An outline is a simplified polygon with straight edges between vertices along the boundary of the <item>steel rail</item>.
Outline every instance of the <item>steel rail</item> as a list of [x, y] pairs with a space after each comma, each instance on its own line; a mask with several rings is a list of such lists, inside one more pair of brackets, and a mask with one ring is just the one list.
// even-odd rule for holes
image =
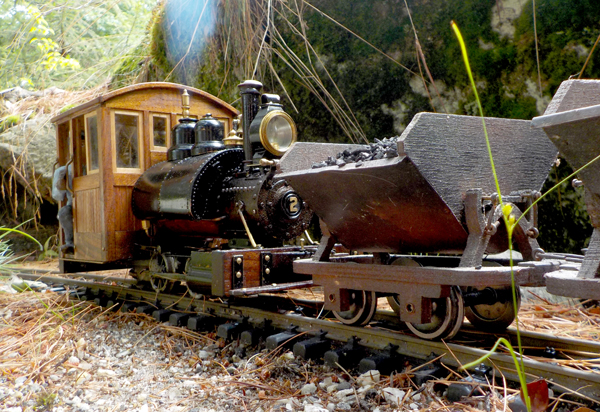
[[[20, 277], [52, 284], [62, 284], [88, 288], [98, 294], [101, 290], [115, 301], [132, 302], [150, 304], [156, 307], [191, 313], [202, 313], [237, 321], [247, 317], [258, 323], [268, 318], [274, 327], [285, 329], [295, 326], [302, 332], [326, 332], [326, 338], [345, 343], [353, 337], [359, 337], [361, 346], [376, 350], [384, 349], [390, 343], [397, 346], [397, 352], [401, 355], [422, 360], [428, 359], [432, 353], [443, 356], [442, 360], [445, 365], [457, 368], [474, 361], [489, 353], [485, 350], [466, 346], [453, 342], [439, 342], [423, 340], [416, 337], [375, 327], [354, 327], [323, 319], [310, 318], [296, 314], [280, 314], [253, 307], [241, 306], [206, 300], [200, 300], [185, 296], [160, 294], [153, 291], [143, 290], [132, 287], [131, 282], [124, 282], [120, 285], [114, 283], [129, 279], [105, 277], [104, 281], [110, 283], [99, 283], [76, 279], [21, 273]], [[568, 392], [600, 402], [600, 373], [579, 370], [554, 364], [552, 359], [543, 362], [525, 357], [524, 362], [529, 379], [544, 378], [554, 383], [557, 392]], [[543, 347], [552, 346], [567, 350], [600, 356], [600, 344], [564, 338], [556, 338], [538, 333], [524, 332], [520, 335], [525, 346]], [[506, 353], [493, 353], [484, 363], [501, 371], [506, 378], [512, 381], [519, 381], [512, 356]], [[506, 334], [511, 340], [515, 339], [514, 332], [509, 330]], [[253, 298], [246, 298], [250, 304]], [[78, 274], [85, 278], [87, 274]], [[476, 332], [481, 336], [483, 332]]]

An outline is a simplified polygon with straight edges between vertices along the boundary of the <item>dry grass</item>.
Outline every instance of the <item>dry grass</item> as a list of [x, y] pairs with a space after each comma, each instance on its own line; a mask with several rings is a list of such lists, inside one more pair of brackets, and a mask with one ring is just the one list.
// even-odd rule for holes
[[522, 330], [544, 333], [556, 336], [581, 340], [600, 341], [600, 307], [595, 306], [587, 308], [582, 305], [566, 306], [552, 303], [541, 300], [539, 304], [527, 304], [522, 306], [519, 312], [519, 319], [522, 326]]
[[[55, 386], [50, 377], [60, 367], [73, 368], [68, 359], [73, 355], [81, 358], [86, 349], [85, 332], [99, 325], [98, 320], [120, 324], [143, 321], [143, 335], [135, 345], [150, 335], [157, 336], [167, 358], [176, 359], [182, 355], [182, 348], [193, 348], [215, 343], [214, 333], [201, 334], [155, 322], [145, 315], [110, 312], [86, 302], [72, 301], [65, 295], [29, 292], [13, 295], [0, 293], [0, 376], [14, 384], [18, 379], [47, 385], [51, 388]], [[331, 377], [334, 383], [340, 378], [350, 381], [355, 380], [344, 371], [337, 373], [313, 366], [311, 362], [289, 362], [294, 359], [287, 352], [256, 353], [231, 372], [231, 359], [225, 354], [236, 351], [219, 341], [222, 355], [214, 360], [214, 378], [202, 378], [175, 376], [176, 380], [193, 380], [202, 390], [229, 391], [234, 390], [249, 395], [240, 399], [250, 410], [259, 405], [272, 407], [288, 398], [302, 399], [299, 388], [308, 383], [319, 384], [326, 377]], [[567, 307], [540, 301], [539, 304], [523, 305], [520, 318], [524, 329], [580, 339], [597, 340], [600, 323], [600, 312], [597, 308]], [[461, 404], [449, 405], [448, 401], [437, 394], [434, 385], [447, 384], [451, 381], [437, 380], [420, 389], [412, 383], [412, 376], [417, 369], [409, 369], [376, 382], [371, 402], [386, 405], [382, 390], [389, 387], [400, 388], [406, 393], [398, 410], [409, 410], [418, 392], [421, 406], [427, 405], [429, 410], [446, 410], [450, 407], [454, 410], [505, 410], [504, 400], [496, 395], [485, 397], [471, 397]], [[322, 388], [317, 393], [322, 402], [337, 401], [334, 393], [329, 394]], [[570, 366], [586, 370], [594, 365], [588, 361], [567, 361]], [[515, 391], [496, 387], [499, 393], [509, 394]], [[201, 361], [193, 356], [185, 362], [196, 363]], [[455, 379], [455, 374], [448, 372], [448, 379]]]

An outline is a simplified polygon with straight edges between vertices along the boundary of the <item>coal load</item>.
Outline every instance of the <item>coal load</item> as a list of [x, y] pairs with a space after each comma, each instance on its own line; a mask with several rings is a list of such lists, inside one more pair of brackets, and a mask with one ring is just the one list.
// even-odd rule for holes
[[398, 157], [397, 143], [399, 136], [396, 137], [382, 139], [384, 140], [375, 139], [375, 142], [353, 150], [347, 149], [337, 154], [335, 158], [330, 156], [327, 160], [315, 163], [312, 165], [312, 169], [336, 165], [340, 167], [350, 163], [355, 163], [358, 168], [364, 161], [377, 160], [385, 158]]

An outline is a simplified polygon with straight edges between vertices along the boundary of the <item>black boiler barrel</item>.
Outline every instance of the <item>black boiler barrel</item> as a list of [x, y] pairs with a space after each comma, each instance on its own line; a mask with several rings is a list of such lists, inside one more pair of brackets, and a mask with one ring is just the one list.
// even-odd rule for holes
[[233, 175], [242, 169], [242, 163], [244, 159], [243, 149], [235, 148], [202, 155], [189, 157], [181, 160], [162, 162], [146, 170], [142, 176], [135, 183], [132, 196], [132, 207], [135, 217], [142, 220], [163, 219], [191, 219], [195, 220], [216, 218], [222, 215], [225, 206], [221, 200], [224, 179]]

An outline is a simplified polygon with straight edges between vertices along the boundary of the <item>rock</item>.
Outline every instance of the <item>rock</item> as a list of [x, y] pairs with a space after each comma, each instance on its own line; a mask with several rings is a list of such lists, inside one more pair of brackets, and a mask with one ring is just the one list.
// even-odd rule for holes
[[[51, 196], [52, 169], [56, 156], [56, 150], [55, 131], [49, 115], [40, 115], [35, 118], [23, 122], [10, 128], [0, 135], [0, 169], [5, 171], [11, 169], [14, 163], [14, 159], [21, 158], [25, 161], [25, 170], [24, 177], [29, 183], [36, 179], [38, 189], [42, 198], [50, 202], [55, 203]], [[26, 182], [19, 178], [19, 182], [26, 187], [31, 187]]]
[[339, 392], [340, 391], [352, 388], [350, 383], [346, 381], [343, 381], [339, 383], [336, 388]]
[[[78, 385], [80, 385], [91, 379], [91, 374], [88, 372], [84, 372], [77, 378], [76, 383]], [[60, 376], [59, 379], [60, 381]]]
[[354, 395], [354, 390], [352, 389], [346, 389], [338, 392], [337, 392], [335, 396], [339, 399], [342, 399], [350, 395]]
[[317, 390], [317, 388], [315, 384], [314, 383], [310, 383], [305, 385], [304, 385], [301, 390], [301, 394], [304, 395], [309, 395], [314, 394]]
[[419, 406], [415, 403], [411, 403], [409, 406], [411, 410], [418, 410], [419, 408]]
[[75, 356], [71, 356], [67, 361], [70, 365], [77, 366], [80, 364], [80, 359]]
[[294, 360], [294, 355], [293, 353], [288, 351], [280, 356], [280, 359], [286, 361]]
[[337, 384], [333, 383], [325, 388], [327, 393], [332, 393], [337, 391]]
[[320, 387], [324, 389], [332, 385], [333, 381], [331, 377], [329, 377], [331, 376], [327, 377], [320, 383], [319, 384]]
[[380, 381], [380, 375], [379, 371], [375, 370], [371, 370], [360, 375], [357, 379], [357, 383], [362, 386], [371, 386]]
[[115, 371], [107, 369], [99, 368], [96, 373], [98, 375], [96, 376], [109, 377], [113, 377], [117, 376], [117, 373]]
[[214, 353], [204, 350], [200, 350], [198, 356], [201, 360], [208, 360], [213, 358], [214, 357]]
[[87, 371], [92, 369], [92, 365], [90, 363], [86, 362], [80, 362], [79, 367], [80, 369], [85, 370]]
[[27, 379], [28, 378], [23, 376], [16, 379], [14, 383], [15, 388], [22, 386]]
[[307, 404], [304, 408], [304, 412], [329, 412], [329, 410], [324, 408], [320, 405]]
[[400, 406], [405, 395], [405, 392], [397, 388], [384, 388], [383, 391], [384, 396], [387, 402]]

